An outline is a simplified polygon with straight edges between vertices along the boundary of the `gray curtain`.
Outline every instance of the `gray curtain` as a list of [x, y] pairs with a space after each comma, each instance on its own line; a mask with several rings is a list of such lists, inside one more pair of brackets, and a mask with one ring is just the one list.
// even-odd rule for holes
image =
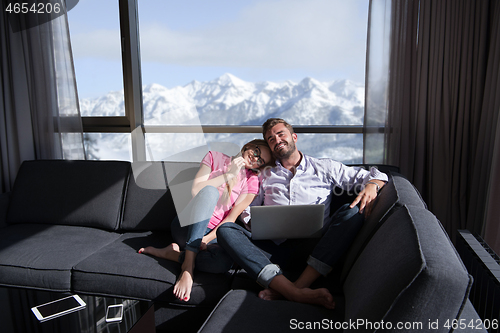
[[42, 15], [13, 15], [4, 10], [8, 2], [1, 0], [2, 8], [0, 27], [1, 62], [0, 67], [0, 184], [2, 193], [10, 190], [20, 165], [24, 160], [43, 159], [85, 159], [83, 137], [69, 37], [67, 18], [66, 14], [55, 17], [49, 17]]
[[[391, 1], [390, 49], [385, 120], [384, 163], [398, 165], [401, 171], [418, 189], [431, 210], [441, 221], [454, 241], [457, 229], [468, 229], [479, 233], [483, 230], [487, 206], [489, 183], [495, 175], [493, 167], [494, 144], [498, 126], [499, 57], [498, 52], [498, 1], [446, 0], [439, 1], [421, 0]], [[374, 111], [367, 107], [367, 113]]]
[[[480, 198], [486, 194], [485, 219], [482, 235], [485, 240], [496, 253], [500, 253], [500, 118], [499, 114], [500, 110], [500, 6], [497, 1], [491, 13], [493, 15], [491, 33], [491, 42], [489, 46], [488, 66], [486, 78], [485, 91], [485, 97], [483, 103], [483, 108], [488, 111], [481, 122], [479, 145], [483, 141], [485, 142], [484, 149], [489, 149], [489, 153], [484, 153], [482, 149], [478, 149], [477, 160], [478, 167], [484, 165], [491, 166], [490, 170], [485, 170], [485, 173], [489, 173], [489, 177], [474, 179], [480, 183], [474, 188], [476, 192], [472, 192], [472, 197], [476, 197], [475, 193], [480, 193], [482, 184], [486, 184], [488, 189], [485, 194], [476, 196], [480, 199], [474, 203], [479, 207], [481, 203]], [[471, 225], [474, 220], [482, 218], [483, 211], [480, 209], [470, 211], [468, 220]]]

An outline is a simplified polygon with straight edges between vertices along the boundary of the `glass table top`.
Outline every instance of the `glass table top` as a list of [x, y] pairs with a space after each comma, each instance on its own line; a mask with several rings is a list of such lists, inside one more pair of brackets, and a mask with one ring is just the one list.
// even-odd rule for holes
[[[14, 288], [0, 287], [0, 323], [2, 323], [2, 332], [11, 333], [27, 332], [58, 333], [58, 332], [95, 333], [129, 332], [134, 325], [138, 322], [151, 306], [152, 302], [110, 297], [92, 296], [79, 294], [80, 298], [86, 303], [83, 309], [42, 322], [37, 319], [31, 308], [72, 295], [71, 293], [61, 293]], [[118, 317], [113, 321], [111, 312], [116, 304], [123, 308], [121, 321]], [[106, 315], [110, 306], [110, 312], [106, 321]]]

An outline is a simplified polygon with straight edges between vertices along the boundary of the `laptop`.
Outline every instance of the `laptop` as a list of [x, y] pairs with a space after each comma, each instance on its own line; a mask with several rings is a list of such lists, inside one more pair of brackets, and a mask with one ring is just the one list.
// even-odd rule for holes
[[251, 220], [251, 225], [252, 239], [256, 240], [271, 239], [283, 239], [306, 238], [321, 237], [324, 217], [324, 204], [319, 205], [287, 205], [265, 206], [250, 206]]

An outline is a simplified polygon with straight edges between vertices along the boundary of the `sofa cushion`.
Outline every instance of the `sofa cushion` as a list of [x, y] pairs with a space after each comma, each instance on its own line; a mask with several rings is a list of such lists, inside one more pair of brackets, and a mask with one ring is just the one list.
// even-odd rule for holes
[[169, 231], [171, 222], [177, 214], [170, 191], [168, 189], [164, 167], [162, 162], [134, 162], [132, 165], [132, 175], [130, 178], [125, 203], [123, 220], [120, 229], [127, 231]]
[[363, 226], [356, 237], [347, 254], [341, 276], [341, 280], [344, 281], [354, 262], [372, 236], [385, 221], [390, 214], [403, 205], [427, 208], [419, 193], [411, 183], [400, 174], [393, 172], [388, 175], [389, 179], [385, 185], [380, 191], [376, 199], [374, 206], [370, 215], [366, 218]]
[[346, 320], [363, 319], [372, 322], [406, 322], [419, 322], [426, 323], [437, 320], [441, 322], [458, 317], [467, 299], [470, 280], [469, 276], [437, 219], [428, 211], [419, 207], [404, 206], [389, 216], [387, 220], [377, 231], [366, 246], [354, 264], [344, 284], [344, 289], [346, 300]]
[[226, 274], [213, 274], [196, 271], [192, 291], [191, 298], [187, 303], [179, 301], [173, 296], [173, 287], [180, 272], [180, 264], [172, 261], [138, 253], [140, 248], [148, 245], [158, 247], [163, 247], [173, 242], [169, 232], [145, 232], [141, 233], [126, 233], [114, 242], [76, 265], [73, 272], [73, 287], [76, 292], [117, 296], [123, 296], [140, 299], [145, 299], [190, 306], [195, 305], [207, 305], [214, 306], [221, 297], [230, 289], [230, 276]]
[[173, 199], [177, 212], [181, 212], [185, 208], [192, 198], [191, 190], [193, 181], [200, 167], [200, 163], [188, 162], [164, 162], [164, 168], [168, 183], [169, 189]]
[[343, 301], [340, 299], [335, 299], [336, 303], [336, 309], [332, 311], [322, 307], [306, 304], [296, 303], [285, 300], [266, 301], [261, 299], [253, 292], [245, 290], [232, 290], [225, 295], [205, 322], [198, 332], [237, 332], [241, 333], [270, 332], [283, 332], [293, 330], [319, 331], [324, 330], [335, 332], [343, 332], [341, 325], [343, 320]]
[[31, 224], [11, 225], [1, 229], [0, 234], [0, 285], [15, 286], [58, 291], [71, 291], [71, 269], [79, 262], [83, 260], [94, 252], [117, 239], [119, 234], [99, 229], [85, 227], [54, 225]]
[[121, 217], [121, 212], [124, 193], [130, 170], [130, 162], [108, 161], [76, 161], [54, 160], [25, 161], [20, 168], [12, 192], [7, 218], [7, 222], [11, 224], [26, 223], [39, 223], [96, 227], [111, 230], [117, 230]]
[[132, 173], [126, 199], [124, 213], [124, 219], [120, 229], [127, 231], [166, 231], [170, 230], [170, 225], [176, 215], [188, 204], [192, 197], [191, 190], [193, 180], [199, 168], [199, 163], [181, 162], [134, 162], [132, 165]]

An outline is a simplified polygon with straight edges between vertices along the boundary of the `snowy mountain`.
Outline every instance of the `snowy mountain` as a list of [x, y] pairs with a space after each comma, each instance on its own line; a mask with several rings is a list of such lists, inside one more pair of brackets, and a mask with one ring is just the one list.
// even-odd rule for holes
[[[194, 124], [217, 125], [261, 125], [267, 118], [274, 117], [283, 118], [293, 125], [362, 125], [364, 112], [364, 86], [347, 80], [341, 80], [330, 82], [320, 82], [312, 78], [306, 78], [298, 83], [289, 81], [281, 83], [267, 82], [252, 83], [244, 81], [230, 74], [225, 74], [215, 80], [204, 82], [193, 81], [185, 86], [169, 89], [155, 83], [144, 87], [143, 92], [144, 121], [146, 125], [179, 125]], [[239, 146], [254, 138], [260, 138], [260, 134], [147, 134], [148, 147], [157, 160], [180, 152], [217, 141], [231, 142]], [[353, 134], [311, 135], [302, 134], [299, 149], [314, 156], [335, 158], [347, 162], [359, 161], [362, 151], [362, 136]], [[111, 92], [97, 99], [81, 99], [80, 104], [82, 116], [112, 116], [124, 114], [123, 92]], [[99, 139], [92, 140], [90, 149], [97, 158], [110, 157], [118, 145], [127, 145], [127, 140], [111, 134], [101, 134]], [[112, 158], [130, 158], [121, 156]]]

